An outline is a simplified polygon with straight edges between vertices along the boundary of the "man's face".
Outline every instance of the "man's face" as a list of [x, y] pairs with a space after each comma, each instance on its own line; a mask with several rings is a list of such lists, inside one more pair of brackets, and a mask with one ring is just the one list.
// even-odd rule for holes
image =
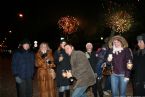
[[25, 49], [23, 50], [28, 50], [30, 47], [31, 46], [27, 43], [26, 43], [21, 46]]
[[144, 49], [145, 47], [144, 41], [142, 40], [138, 40], [138, 45], [140, 49]]
[[73, 47], [69, 45], [66, 45], [64, 48], [66, 53], [69, 55], [71, 55], [72, 51], [73, 51]]
[[91, 43], [87, 43], [86, 48], [86, 50], [92, 50], [93, 49], [93, 45]]

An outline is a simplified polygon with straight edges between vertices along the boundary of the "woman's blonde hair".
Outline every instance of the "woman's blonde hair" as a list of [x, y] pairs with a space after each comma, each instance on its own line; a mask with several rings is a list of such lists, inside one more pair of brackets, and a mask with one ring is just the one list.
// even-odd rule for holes
[[46, 45], [48, 51], [49, 49], [50, 51], [50, 48], [48, 44], [49, 43], [43, 42], [42, 42], [39, 47], [39, 51], [41, 47], [42, 49], [43, 45]]

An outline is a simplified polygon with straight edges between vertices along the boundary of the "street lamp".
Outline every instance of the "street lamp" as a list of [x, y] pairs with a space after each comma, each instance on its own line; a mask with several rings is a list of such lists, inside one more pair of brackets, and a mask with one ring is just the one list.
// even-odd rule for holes
[[21, 13], [18, 14], [19, 18], [23, 18], [24, 15]]

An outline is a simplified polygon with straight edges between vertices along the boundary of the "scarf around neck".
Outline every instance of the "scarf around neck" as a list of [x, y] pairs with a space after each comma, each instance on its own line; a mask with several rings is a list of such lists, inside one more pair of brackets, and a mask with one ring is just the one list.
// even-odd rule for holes
[[117, 54], [117, 55], [122, 52], [123, 48], [124, 47], [115, 48], [117, 47], [113, 46], [113, 54]]

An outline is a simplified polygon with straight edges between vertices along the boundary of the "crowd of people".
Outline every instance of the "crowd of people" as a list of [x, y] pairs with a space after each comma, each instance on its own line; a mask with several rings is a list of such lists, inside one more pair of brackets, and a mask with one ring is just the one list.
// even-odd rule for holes
[[113, 97], [117, 96], [126, 97], [127, 86], [129, 81], [131, 80], [133, 89], [133, 96], [145, 96], [145, 77], [141, 76], [145, 73], [145, 60], [144, 62], [145, 56], [145, 34], [137, 35], [138, 49], [139, 50], [133, 51], [128, 47], [128, 43], [126, 39], [121, 35], [117, 35], [110, 37], [108, 41], [104, 44], [102, 44], [102, 47], [97, 51], [93, 48], [93, 44], [90, 42], [86, 43], [86, 51], [76, 50], [74, 46], [66, 41], [65, 40], [61, 40], [57, 50], [53, 52], [53, 51], [46, 42], [42, 42], [39, 46], [38, 50], [35, 54], [30, 48], [31, 44], [29, 40], [25, 39], [21, 41], [18, 49], [13, 53], [12, 60], [12, 68], [13, 76], [15, 77], [17, 93], [17, 97], [33, 97], [32, 86], [33, 88], [32, 82], [35, 72], [36, 67], [37, 81], [38, 79], [39, 95], [41, 97], [87, 97], [87, 91], [91, 91], [94, 97], [102, 97], [105, 95], [110, 95]]

